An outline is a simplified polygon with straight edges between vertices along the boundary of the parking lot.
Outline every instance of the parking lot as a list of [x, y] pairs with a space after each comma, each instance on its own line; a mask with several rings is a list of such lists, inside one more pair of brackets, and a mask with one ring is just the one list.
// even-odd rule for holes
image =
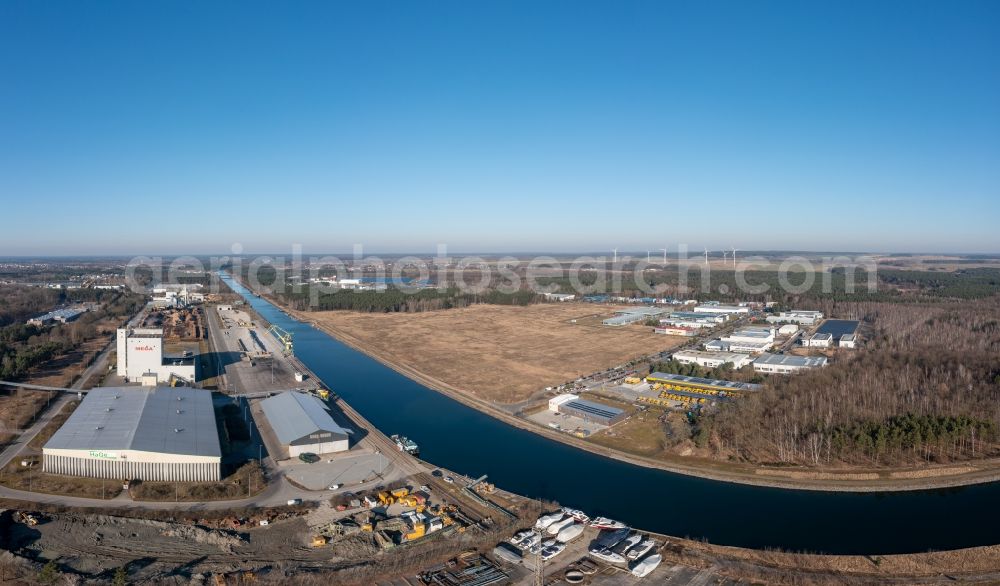
[[322, 490], [334, 484], [344, 485], [346, 489], [351, 486], [377, 479], [393, 479], [397, 476], [395, 467], [385, 455], [376, 453], [368, 447], [356, 447], [349, 452], [323, 455], [319, 461], [312, 464], [305, 463], [296, 458], [276, 463], [285, 477], [310, 490]]
[[607, 426], [564, 414], [557, 413], [547, 409], [529, 416], [528, 419], [536, 423], [547, 426], [554, 429], [583, 437], [587, 437], [601, 430], [607, 429]]

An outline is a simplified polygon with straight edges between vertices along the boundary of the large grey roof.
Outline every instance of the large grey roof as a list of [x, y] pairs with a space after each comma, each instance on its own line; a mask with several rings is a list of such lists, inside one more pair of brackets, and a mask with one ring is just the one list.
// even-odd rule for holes
[[187, 387], [107, 387], [91, 389], [70, 417], [45, 445], [46, 449], [99, 450], [133, 450], [174, 454], [222, 457], [211, 395], [209, 391]]
[[332, 432], [347, 437], [347, 431], [335, 423], [327, 411], [324, 403], [314, 396], [294, 391], [290, 391], [273, 396], [262, 401], [261, 406], [269, 423], [282, 443], [287, 444], [320, 431]]
[[755, 364], [782, 365], [796, 367], [814, 367], [826, 365], [827, 359], [823, 357], [799, 356], [795, 355], [763, 353], [754, 360]]

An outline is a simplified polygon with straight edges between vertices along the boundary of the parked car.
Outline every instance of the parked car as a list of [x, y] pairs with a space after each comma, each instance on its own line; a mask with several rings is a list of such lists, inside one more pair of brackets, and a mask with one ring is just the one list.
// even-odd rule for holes
[[299, 459], [303, 462], [310, 464], [320, 461], [320, 457], [313, 453], [306, 452], [299, 455]]
[[337, 490], [342, 487], [342, 484], [333, 484], [329, 486], [329, 490]]

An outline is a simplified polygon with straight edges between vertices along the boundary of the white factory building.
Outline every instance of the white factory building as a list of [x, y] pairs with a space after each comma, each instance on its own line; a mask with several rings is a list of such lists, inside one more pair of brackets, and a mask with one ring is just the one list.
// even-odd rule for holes
[[653, 307], [637, 307], [618, 310], [615, 311], [616, 316], [605, 319], [602, 323], [607, 326], [623, 326], [657, 316], [667, 312], [667, 310]]
[[749, 314], [750, 308], [746, 306], [725, 305], [714, 303], [708, 303], [693, 307], [693, 311], [697, 313], [702, 313], [721, 314], [732, 315]]
[[43, 471], [47, 473], [114, 479], [139, 479], [153, 481], [218, 481], [221, 476], [221, 451], [210, 391], [184, 387], [137, 388], [133, 387], [103, 387], [90, 390], [69, 418], [43, 447]]
[[337, 424], [330, 415], [324, 402], [312, 395], [291, 390], [268, 398], [260, 402], [263, 413], [282, 446], [288, 450], [288, 457], [293, 458], [305, 453], [324, 454], [349, 450], [349, 439], [350, 431]]
[[751, 363], [753, 359], [747, 354], [728, 352], [708, 352], [693, 350], [688, 351], [681, 351], [673, 354], [672, 358], [677, 361], [686, 364], [696, 364], [708, 368], [716, 368], [727, 363], [732, 364], [734, 368], [739, 369]]
[[118, 328], [117, 333], [117, 373], [128, 382], [140, 381], [145, 385], [169, 382], [174, 377], [188, 383], [197, 382], [197, 357], [164, 357], [162, 328]]
[[833, 346], [833, 335], [828, 333], [815, 333], [811, 337], [803, 339], [802, 344], [807, 347], [824, 348], [828, 348]]
[[811, 368], [816, 368], [826, 366], [828, 360], [824, 357], [810, 357], [764, 353], [759, 356], [754, 360], [753, 365], [754, 370], [758, 372], [778, 374], [788, 374]]
[[767, 327], [746, 327], [733, 332], [728, 336], [707, 342], [704, 346], [706, 350], [714, 352], [730, 352], [756, 354], [767, 351], [773, 346], [775, 339], [775, 329]]
[[844, 348], [856, 348], [857, 340], [856, 334], [845, 334], [840, 337], [839, 342], [839, 347]]
[[800, 325], [810, 326], [822, 320], [824, 316], [822, 312], [818, 311], [801, 310], [782, 311], [775, 315], [769, 316], [765, 319], [770, 323], [794, 323]]

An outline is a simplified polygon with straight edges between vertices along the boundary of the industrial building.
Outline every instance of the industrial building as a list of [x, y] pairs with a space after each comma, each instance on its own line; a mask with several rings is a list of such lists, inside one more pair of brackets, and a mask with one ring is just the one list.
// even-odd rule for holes
[[794, 334], [799, 330], [799, 326], [794, 324], [784, 324], [779, 327], [777, 331], [778, 335], [790, 335]]
[[119, 328], [117, 332], [117, 373], [127, 381], [142, 381], [144, 385], [170, 382], [173, 377], [190, 384], [197, 382], [197, 356], [165, 357], [163, 347], [163, 328]]
[[679, 401], [685, 403], [703, 403], [707, 401], [726, 400], [737, 398], [745, 394], [755, 392], [760, 389], [760, 385], [716, 379], [711, 379], [659, 372], [655, 372], [646, 377], [646, 382], [653, 384], [653, 390], [661, 392], [657, 400], [650, 400], [644, 401], [655, 404], [661, 404], [660, 401]]
[[767, 351], [773, 346], [775, 339], [775, 332], [774, 328], [748, 327], [734, 331], [726, 337], [709, 341], [704, 344], [706, 350], [714, 352], [730, 352], [756, 354]]
[[702, 323], [717, 324], [724, 323], [729, 319], [729, 315], [724, 313], [706, 313], [682, 311], [674, 311], [666, 319], [672, 319], [683, 320]]
[[794, 323], [800, 325], [811, 326], [823, 319], [824, 315], [819, 311], [801, 310], [782, 311], [775, 315], [769, 316], [765, 319], [770, 323]]
[[289, 391], [262, 400], [260, 405], [267, 420], [283, 447], [287, 449], [289, 458], [296, 457], [304, 453], [322, 454], [346, 451], [349, 449], [349, 431], [334, 422], [328, 411], [325, 403], [315, 396], [295, 391]]
[[782, 354], [780, 355], [776, 354], [764, 353], [756, 358], [753, 363], [754, 370], [759, 372], [781, 374], [788, 374], [811, 368], [816, 368], [826, 366], [828, 360], [824, 357], [807, 357]]
[[677, 361], [686, 364], [697, 364], [709, 368], [715, 368], [727, 363], [732, 364], [734, 368], [739, 369], [753, 362], [749, 354], [730, 352], [710, 352], [691, 350], [689, 351], [681, 351], [673, 354], [672, 358]]
[[221, 452], [211, 392], [187, 387], [158, 387], [152, 388], [104, 387], [90, 390], [69, 418], [43, 447], [43, 471], [49, 473], [115, 479], [139, 479], [151, 481], [218, 481], [221, 477]]
[[576, 299], [576, 294], [556, 293], [543, 293], [544, 297], [548, 300], [554, 301], [563, 302], [571, 301]]
[[856, 334], [845, 334], [840, 337], [839, 342], [839, 347], [844, 348], [856, 348], [857, 338]]
[[40, 327], [46, 325], [52, 322], [68, 323], [75, 320], [88, 310], [84, 307], [75, 307], [73, 308], [65, 308], [52, 311], [38, 317], [27, 320], [26, 324]]
[[833, 335], [828, 333], [816, 333], [810, 337], [802, 339], [803, 346], [821, 348], [830, 348], [833, 344]]
[[698, 329], [696, 328], [678, 325], [662, 325], [654, 328], [654, 332], [659, 334], [691, 337], [696, 335], [698, 333]]
[[622, 326], [641, 321], [660, 315], [667, 312], [667, 310], [653, 307], [638, 307], [634, 308], [628, 308], [615, 311], [616, 315], [614, 317], [603, 320], [603, 325], [610, 326]]
[[622, 409], [586, 400], [580, 399], [578, 395], [570, 394], [563, 394], [549, 400], [549, 410], [603, 425], [609, 426], [624, 420], [628, 414]]
[[750, 310], [749, 306], [743, 306], [725, 305], [714, 303], [710, 303], [706, 304], [700, 305], [694, 307], [693, 311], [697, 313], [723, 314], [730, 315], [744, 315], [749, 314]]

